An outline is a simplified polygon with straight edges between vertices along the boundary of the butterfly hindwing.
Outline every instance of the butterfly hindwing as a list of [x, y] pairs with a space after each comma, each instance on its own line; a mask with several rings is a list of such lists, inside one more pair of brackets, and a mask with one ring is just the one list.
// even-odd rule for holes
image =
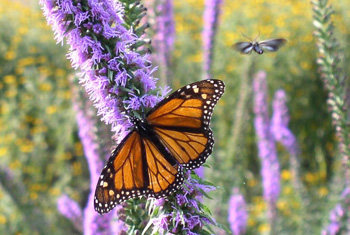
[[183, 183], [183, 174], [178, 165], [171, 165], [152, 142], [147, 139], [143, 139], [135, 130], [128, 134], [113, 152], [110, 158], [102, 172], [97, 185], [95, 193], [94, 205], [96, 211], [102, 214], [108, 212], [118, 204], [126, 200], [144, 195], [156, 198], [163, 197], [172, 193]]
[[176, 190], [183, 182], [183, 176], [182, 171], [178, 164], [172, 165], [166, 158], [159, 150], [155, 144], [151, 141], [147, 139], [143, 139], [143, 143], [145, 148], [145, 154], [147, 162], [149, 183], [148, 188], [150, 192], [149, 196], [155, 197], [156, 198], [163, 197], [170, 194]]
[[189, 131], [187, 132], [176, 131], [164, 128], [155, 128], [155, 130], [162, 142], [169, 150], [179, 163], [183, 166], [189, 169], [197, 168], [203, 164], [208, 156], [211, 154], [214, 143], [213, 135], [210, 129], [198, 133]]
[[207, 157], [211, 154], [214, 142], [213, 135], [209, 125], [213, 109], [224, 92], [224, 83], [219, 80], [209, 79], [190, 84], [176, 91], [167, 98], [160, 102], [147, 116], [147, 122], [153, 126], [156, 133], [161, 142], [167, 148], [180, 164], [189, 169], [197, 168], [204, 163]]
[[127, 199], [141, 195], [144, 190], [145, 192], [148, 179], [144, 177], [145, 175], [145, 169], [144, 162], [142, 158], [142, 148], [140, 135], [135, 131], [133, 131], [128, 134], [113, 152], [110, 158], [104, 168], [101, 174], [96, 187], [94, 202], [95, 210], [100, 213], [107, 213], [118, 204]]

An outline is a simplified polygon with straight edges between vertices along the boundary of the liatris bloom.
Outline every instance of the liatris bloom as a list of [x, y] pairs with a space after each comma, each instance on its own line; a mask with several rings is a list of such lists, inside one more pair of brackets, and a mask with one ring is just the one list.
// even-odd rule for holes
[[83, 222], [84, 228], [84, 234], [93, 234], [110, 233], [111, 229], [110, 225], [112, 216], [108, 214], [109, 215], [100, 216], [94, 211], [94, 207], [93, 203], [95, 186], [97, 185], [98, 178], [103, 166], [103, 162], [100, 158], [98, 141], [93, 131], [96, 124], [90, 116], [86, 113], [78, 105], [75, 101], [74, 107], [76, 111], [76, 117], [79, 130], [79, 136], [83, 145], [84, 153], [88, 163], [90, 174], [90, 193], [88, 198], [87, 205], [84, 210], [84, 218]]
[[288, 127], [289, 121], [290, 119], [287, 106], [286, 105], [286, 93], [282, 90], [278, 90], [275, 94], [273, 101], [273, 115], [271, 121], [271, 131], [276, 141], [280, 142], [287, 150], [290, 155], [290, 159], [291, 171], [293, 175], [293, 184], [296, 190], [300, 193], [301, 199], [306, 204], [307, 197], [304, 191], [302, 182], [300, 178], [300, 161], [298, 156], [299, 152], [298, 144], [296, 138], [292, 132]]
[[206, 79], [211, 78], [211, 68], [213, 53], [213, 45], [216, 32], [217, 29], [218, 19], [220, 12], [220, 8], [222, 0], [206, 0], [205, 3], [205, 11], [203, 16], [204, 24], [203, 33], [202, 31], [203, 46], [204, 62], [203, 60], [204, 78], [202, 79]]
[[[139, 39], [147, 25], [138, 27], [138, 23], [144, 9], [133, 1], [90, 0], [86, 1], [60, 0], [41, 0], [45, 16], [55, 32], [56, 38], [60, 43], [65, 36], [70, 47], [69, 57], [74, 68], [80, 68], [82, 72], [81, 82], [85, 87], [101, 118], [106, 124], [110, 124], [119, 141], [124, 137], [130, 125], [124, 113], [128, 110], [140, 111], [142, 106], [151, 108], [160, 98], [151, 94], [156, 87], [156, 81], [151, 75], [153, 71], [147, 58], [147, 54], [143, 55], [138, 48], [146, 43]], [[128, 17], [124, 17], [124, 5], [133, 4], [137, 7], [129, 8]], [[155, 99], [156, 102], [148, 102]], [[126, 23], [124, 19], [130, 20]]]
[[350, 205], [350, 188], [346, 188], [343, 192], [341, 196], [341, 202], [336, 205], [331, 211], [329, 217], [330, 222], [327, 226], [322, 232], [322, 235], [329, 235], [344, 234], [342, 233], [347, 234], [349, 233], [348, 229], [347, 231], [341, 231], [342, 227], [342, 224], [346, 224], [346, 222], [344, 222], [344, 219], [345, 215], [350, 216], [348, 213], [349, 213]]
[[274, 137], [271, 132], [271, 128], [268, 109], [267, 94], [266, 72], [259, 72], [256, 76], [253, 83], [253, 88], [255, 96], [254, 99], [254, 112], [256, 116], [254, 122], [256, 132], [258, 141], [258, 150], [259, 156], [261, 160], [261, 171], [263, 183], [263, 189], [264, 199], [271, 205], [275, 205], [280, 193], [280, 168], [277, 156], [275, 145]]
[[247, 222], [248, 218], [248, 215], [246, 207], [246, 203], [242, 194], [239, 193], [239, 189], [234, 187], [232, 195], [229, 201], [228, 210], [228, 222], [229, 220], [231, 230], [234, 235], [244, 234], [246, 231]]
[[292, 156], [296, 156], [299, 152], [297, 142], [295, 137], [288, 127], [288, 124], [290, 119], [287, 106], [286, 108], [286, 93], [282, 90], [278, 90], [275, 94], [273, 102], [273, 114], [271, 122], [271, 129], [274, 136], [276, 140], [282, 143]]
[[[112, 224], [120, 231], [127, 231], [122, 222], [116, 220], [112, 223], [113, 215], [109, 214], [101, 216], [97, 214], [94, 210], [93, 200], [95, 187], [101, 170], [102, 170], [103, 162], [100, 156], [103, 151], [102, 147], [98, 144], [99, 142], [96, 137], [94, 131], [96, 124], [94, 120], [94, 113], [90, 111], [92, 107], [87, 104], [87, 107], [83, 107], [76, 96], [73, 97], [74, 108], [76, 112], [76, 117], [79, 130], [79, 136], [83, 145], [85, 156], [87, 160], [90, 172], [90, 193], [87, 204], [82, 213], [82, 211], [77, 203], [65, 195], [61, 196], [58, 202], [58, 209], [63, 215], [72, 221], [76, 228], [77, 228], [85, 234], [110, 234], [112, 230]], [[78, 92], [72, 92], [75, 94]]]
[[202, 166], [194, 170], [197, 175], [201, 178], [204, 178], [205, 170], [204, 172], [204, 167]]
[[173, 5], [172, 0], [167, 0], [163, 1], [160, 1], [156, 7], [156, 16], [155, 29], [154, 44], [155, 52], [154, 57], [159, 65], [162, 72], [162, 78], [167, 80], [166, 84], [170, 84], [170, 79], [171, 75], [169, 69], [171, 61], [171, 54], [173, 50], [174, 44], [175, 32], [175, 28], [173, 12]]
[[267, 215], [272, 233], [274, 232], [277, 216], [276, 203], [280, 193], [280, 167], [277, 156], [277, 153], [275, 145], [275, 140], [271, 130], [271, 126], [269, 117], [267, 97], [267, 90], [266, 73], [262, 71], [255, 76], [253, 83], [253, 90], [255, 95], [254, 100], [254, 111], [255, 115], [254, 124], [256, 132], [258, 144], [258, 154], [261, 161], [261, 170], [263, 190], [263, 196], [267, 204]]
[[204, 226], [214, 225], [217, 223], [210, 217], [212, 216], [206, 214], [202, 203], [200, 202], [202, 197], [209, 191], [214, 190], [213, 186], [202, 184], [200, 178], [192, 172], [191, 176], [189, 170], [186, 174], [186, 180], [182, 189], [178, 191], [175, 195], [168, 199], [157, 199], [153, 204], [151, 210], [156, 211], [152, 216], [150, 222], [153, 226], [153, 233], [160, 232], [160, 234], [166, 234], [170, 233], [181, 234], [201, 234], [205, 232]]
[[67, 218], [71, 220], [77, 230], [82, 232], [83, 231], [82, 226], [83, 222], [82, 218], [83, 218], [81, 209], [77, 202], [76, 202], [70, 198], [66, 195], [63, 195], [59, 197], [57, 205], [58, 207], [58, 211]]

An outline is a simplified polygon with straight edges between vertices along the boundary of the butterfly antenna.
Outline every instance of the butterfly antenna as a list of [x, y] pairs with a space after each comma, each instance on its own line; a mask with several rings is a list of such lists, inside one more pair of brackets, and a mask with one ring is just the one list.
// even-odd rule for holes
[[241, 32], [242, 36], [250, 40], [251, 42], [252, 40], [250, 38]]
[[254, 40], [255, 43], [256, 41], [260, 35], [260, 29], [259, 32], [257, 36]]

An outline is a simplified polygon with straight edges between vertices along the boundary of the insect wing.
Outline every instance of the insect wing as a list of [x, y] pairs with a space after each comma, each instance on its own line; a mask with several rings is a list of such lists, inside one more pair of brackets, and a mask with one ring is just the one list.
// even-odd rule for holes
[[147, 116], [147, 122], [152, 125], [161, 142], [171, 153], [180, 164], [190, 169], [197, 168], [204, 163], [207, 157], [211, 154], [214, 142], [213, 135], [209, 126], [212, 113], [216, 104], [224, 92], [224, 83], [219, 80], [210, 79], [190, 84], [176, 91], [157, 105]]
[[240, 42], [233, 44], [232, 47], [233, 48], [243, 54], [249, 54], [251, 53], [253, 48], [253, 44], [249, 42]]
[[258, 42], [259, 45], [261, 49], [265, 50], [263, 51], [274, 52], [278, 50], [278, 49], [287, 43], [287, 40], [282, 38], [280, 39], [274, 39]]
[[[184, 180], [181, 165], [191, 169], [197, 168], [204, 163], [207, 157], [211, 154], [214, 142], [212, 132], [209, 126], [211, 117], [214, 107], [224, 92], [224, 84], [221, 80], [209, 79], [190, 84], [176, 91], [156, 105], [147, 115], [146, 120], [149, 126], [157, 135], [159, 143], [146, 136], [141, 136], [137, 129], [132, 130], [123, 140], [113, 152], [99, 178], [95, 192], [94, 205], [96, 211], [101, 214], [107, 213], [118, 204], [126, 200], [144, 195], [148, 197], [165, 197], [178, 189]], [[174, 157], [174, 161], [169, 161], [169, 157]], [[165, 149], [169, 150], [168, 154]]]
[[159, 151], [153, 143], [147, 139], [143, 139], [135, 129], [128, 134], [113, 152], [101, 174], [96, 187], [94, 202], [94, 206], [96, 211], [101, 214], [107, 213], [117, 205], [126, 200], [144, 195], [148, 197], [152, 197], [157, 198], [166, 196], [177, 190], [183, 182], [183, 173], [178, 164], [172, 166]]

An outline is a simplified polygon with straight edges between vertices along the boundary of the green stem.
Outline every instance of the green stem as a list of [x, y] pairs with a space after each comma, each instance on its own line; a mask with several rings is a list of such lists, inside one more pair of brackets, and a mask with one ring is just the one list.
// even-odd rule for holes
[[314, 16], [314, 25], [316, 29], [315, 34], [318, 40], [317, 46], [319, 50], [320, 56], [317, 61], [321, 71], [321, 75], [324, 80], [325, 85], [329, 93], [328, 101], [327, 102], [330, 109], [333, 123], [336, 133], [338, 139], [340, 152], [346, 173], [345, 174], [346, 180], [349, 185], [350, 181], [350, 175], [349, 171], [350, 163], [349, 159], [350, 155], [349, 145], [350, 147], [350, 137], [349, 139], [350, 128], [348, 124], [348, 120], [346, 100], [346, 85], [347, 83], [346, 78], [343, 74], [339, 65], [340, 59], [337, 40], [334, 36], [333, 27], [334, 29], [333, 23], [331, 19], [333, 12], [331, 5], [328, 2], [328, 0], [312, 0]]
[[23, 198], [28, 198], [28, 192], [24, 185], [19, 181], [15, 180], [10, 171], [6, 168], [0, 167], [0, 183], [2, 187], [8, 194], [11, 198], [18, 209], [21, 213], [23, 217], [24, 221], [31, 230], [31, 232], [36, 232], [39, 234], [45, 234], [47, 231], [48, 222], [46, 221], [45, 216], [39, 209], [39, 208], [34, 205], [32, 201], [23, 202]]

